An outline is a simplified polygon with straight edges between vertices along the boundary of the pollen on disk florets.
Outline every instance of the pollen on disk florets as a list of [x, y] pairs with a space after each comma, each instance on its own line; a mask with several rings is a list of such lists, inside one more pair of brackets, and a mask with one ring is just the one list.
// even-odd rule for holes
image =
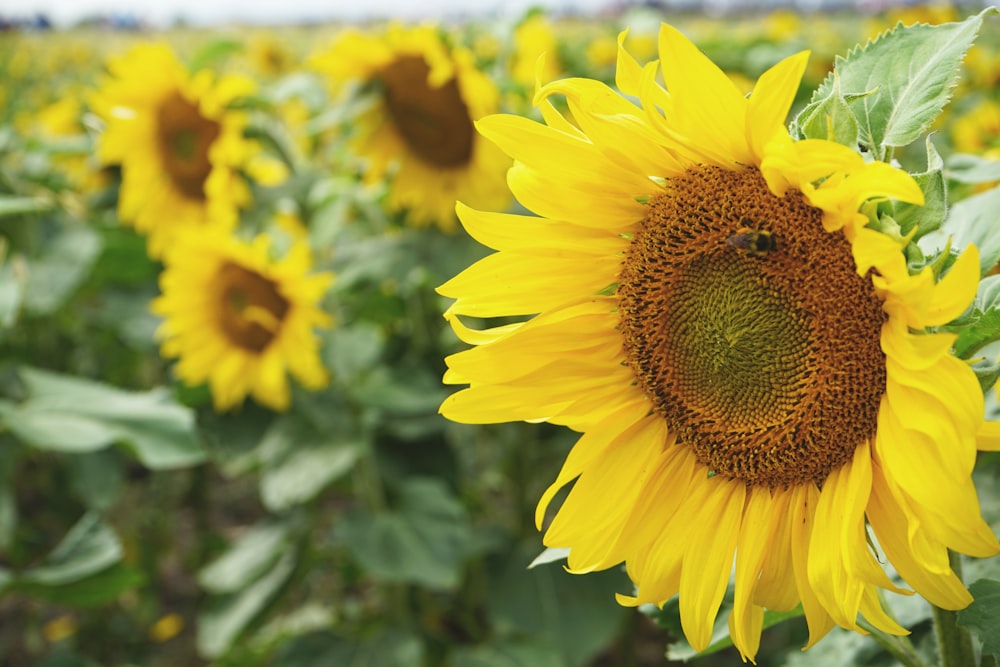
[[627, 358], [638, 384], [684, 445], [691, 447], [699, 461], [717, 474], [770, 488], [822, 481], [833, 470], [850, 460], [857, 445], [875, 436], [879, 401], [885, 391], [886, 369], [879, 338], [886, 316], [869, 278], [857, 274], [849, 241], [841, 234], [824, 231], [821, 211], [809, 205], [798, 191], [775, 197], [756, 168], [734, 171], [706, 165], [667, 180], [665, 190], [650, 199], [646, 216], [630, 243], [619, 278], [620, 324]]

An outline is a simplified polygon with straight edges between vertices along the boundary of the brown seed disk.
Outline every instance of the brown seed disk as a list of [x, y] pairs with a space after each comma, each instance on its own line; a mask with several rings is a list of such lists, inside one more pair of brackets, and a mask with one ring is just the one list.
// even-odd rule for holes
[[220, 133], [219, 123], [203, 116], [197, 106], [176, 92], [161, 103], [157, 111], [157, 138], [165, 169], [175, 187], [188, 199], [203, 201], [206, 197], [204, 187], [212, 168], [209, 156], [209, 149]]
[[385, 87], [385, 102], [394, 124], [411, 150], [424, 161], [441, 168], [453, 168], [468, 164], [473, 156], [474, 127], [455, 77], [436, 89], [426, 83], [430, 69], [423, 58], [418, 56], [402, 56], [382, 70], [379, 77]]
[[665, 191], [649, 200], [647, 216], [630, 243], [619, 278], [619, 312], [625, 352], [638, 384], [681, 442], [692, 448], [698, 460], [715, 473], [754, 486], [774, 488], [809, 482], [821, 483], [830, 472], [848, 461], [859, 443], [874, 437], [880, 400], [885, 391], [886, 371], [879, 338], [886, 316], [869, 278], [857, 275], [850, 244], [842, 234], [824, 231], [821, 211], [810, 206], [798, 191], [779, 198], [770, 192], [756, 167], [733, 172], [717, 167], [697, 167], [667, 181]]
[[226, 263], [219, 270], [218, 281], [220, 285], [219, 324], [230, 342], [239, 347], [255, 353], [263, 352], [277, 335], [279, 327], [289, 309], [289, 302], [280, 292], [275, 282], [255, 272], [233, 263]]

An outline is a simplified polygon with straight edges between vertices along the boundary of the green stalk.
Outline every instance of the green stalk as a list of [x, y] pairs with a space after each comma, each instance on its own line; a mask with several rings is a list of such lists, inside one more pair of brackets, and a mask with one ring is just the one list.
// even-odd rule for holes
[[879, 630], [863, 620], [859, 624], [868, 632], [874, 641], [895, 658], [897, 662], [905, 667], [928, 667], [907, 637], [890, 635]]
[[[971, 637], [969, 633], [957, 623], [957, 612], [938, 608], [935, 605], [932, 609], [936, 636], [938, 644], [942, 667], [964, 667], [968, 665], [975, 665], [975, 654]], [[950, 566], [961, 581], [962, 575], [961, 556], [953, 552], [949, 552]]]

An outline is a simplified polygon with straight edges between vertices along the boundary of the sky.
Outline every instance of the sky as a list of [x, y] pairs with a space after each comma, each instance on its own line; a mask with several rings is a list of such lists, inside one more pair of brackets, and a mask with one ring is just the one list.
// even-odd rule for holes
[[290, 23], [303, 21], [354, 20], [391, 16], [406, 19], [415, 19], [467, 15], [513, 17], [534, 6], [542, 6], [556, 11], [572, 8], [582, 11], [592, 11], [614, 4], [614, 0], [0, 0], [0, 17], [26, 18], [40, 12], [44, 13], [58, 25], [66, 25], [95, 14], [130, 14], [139, 19], [155, 25], [166, 25], [181, 15], [191, 23], [201, 25], [233, 23]]

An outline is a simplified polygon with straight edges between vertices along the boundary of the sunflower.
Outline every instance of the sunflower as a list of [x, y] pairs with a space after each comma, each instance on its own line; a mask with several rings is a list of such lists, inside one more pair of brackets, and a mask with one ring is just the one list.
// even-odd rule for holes
[[[763, 74], [748, 98], [678, 30], [662, 25], [658, 60], [641, 67], [619, 41], [616, 86], [640, 106], [597, 81], [577, 78], [548, 83], [535, 94], [546, 124], [504, 114], [484, 118], [476, 127], [515, 159], [508, 181], [516, 198], [539, 218], [458, 208], [469, 235], [497, 250], [438, 288], [455, 301], [445, 314], [461, 340], [476, 346], [447, 358], [446, 383], [470, 385], [445, 399], [440, 412], [464, 424], [542, 419], [583, 433], [536, 509], [540, 530], [557, 490], [575, 482], [544, 534], [547, 547], [569, 548], [568, 569], [579, 574], [624, 564], [636, 588], [620, 604], [663, 603], [677, 594], [684, 633], [697, 651], [706, 648], [733, 570], [735, 603], [728, 621], [732, 639], [745, 659], [758, 651], [764, 609], [790, 610], [802, 604], [812, 646], [835, 624], [864, 633], [858, 614], [881, 632], [906, 633], [880, 605], [879, 589], [904, 593], [885, 574], [868, 532], [907, 584], [940, 608], [960, 609], [972, 599], [949, 566], [948, 549], [975, 556], [993, 556], [1000, 546], [982, 517], [971, 477], [983, 415], [983, 396], [973, 370], [951, 354], [953, 335], [928, 331], [962, 314], [978, 288], [977, 249], [969, 247], [939, 281], [929, 268], [910, 276], [902, 251], [907, 239], [869, 227], [862, 205], [892, 198], [919, 204], [923, 194], [907, 174], [882, 162], [869, 163], [845, 146], [821, 140], [793, 141], [784, 125], [809, 53], [790, 56]], [[530, 318], [485, 330], [470, 329], [458, 316]], [[547, 98], [564, 95], [575, 123], [567, 122]], [[655, 82], [659, 68], [667, 89]]]
[[290, 400], [286, 370], [308, 389], [317, 390], [328, 384], [328, 375], [320, 360], [314, 327], [330, 325], [329, 317], [316, 305], [333, 280], [330, 273], [309, 274], [311, 266], [310, 250], [304, 242], [295, 242], [280, 260], [272, 259], [270, 238], [263, 234], [248, 243], [217, 230], [190, 229], [179, 232], [165, 256], [165, 268], [160, 279], [161, 295], [152, 303], [152, 311], [165, 319], [157, 333], [163, 357], [180, 359], [175, 370], [184, 382], [193, 385], [209, 382], [216, 411], [224, 411], [240, 404], [247, 395], [276, 410], [286, 410]]
[[353, 29], [344, 31], [326, 53], [313, 57], [312, 66], [331, 77], [338, 88], [353, 80], [374, 89], [377, 104], [357, 122], [354, 149], [369, 162], [364, 176], [368, 182], [380, 182], [392, 173], [388, 205], [394, 211], [407, 210], [410, 222], [418, 227], [435, 223], [445, 232], [455, 229], [455, 200], [460, 199], [486, 208], [503, 208], [511, 198], [503, 180], [511, 161], [496, 147], [477, 136], [473, 124], [480, 117], [497, 111], [499, 93], [494, 83], [475, 67], [473, 56], [466, 48], [446, 46], [434, 26], [406, 27], [393, 23], [381, 34], [367, 34]]
[[148, 236], [148, 251], [153, 258], [160, 257], [179, 229], [190, 226], [217, 225], [228, 230], [236, 224], [239, 208], [250, 201], [250, 191], [240, 171], [245, 169], [269, 184], [269, 165], [259, 158], [259, 147], [242, 136], [247, 123], [247, 113], [228, 108], [235, 99], [250, 94], [255, 88], [251, 80], [233, 75], [216, 79], [208, 69], [190, 75], [166, 43], [139, 44], [126, 54], [109, 62], [110, 78], [91, 100], [95, 111], [105, 119], [106, 127], [99, 140], [98, 156], [105, 164], [120, 164], [123, 171], [118, 213], [122, 220]]

